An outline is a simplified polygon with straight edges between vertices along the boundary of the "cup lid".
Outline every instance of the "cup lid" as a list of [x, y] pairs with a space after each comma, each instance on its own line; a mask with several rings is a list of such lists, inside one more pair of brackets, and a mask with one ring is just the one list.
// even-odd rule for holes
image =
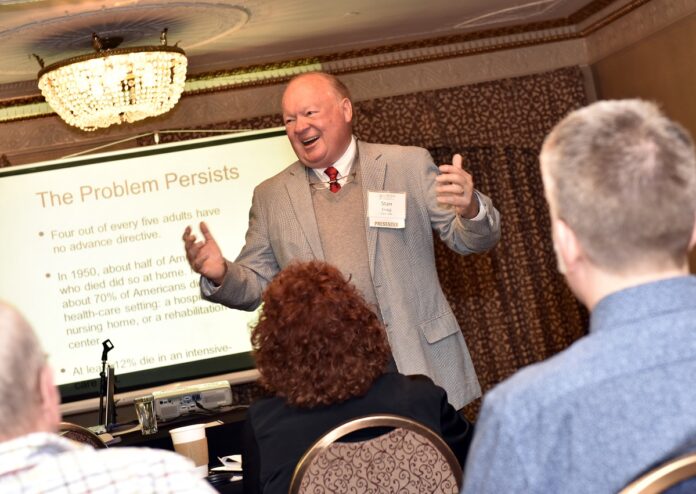
[[169, 431], [173, 443], [179, 444], [203, 439], [206, 439], [205, 424], [194, 424], [192, 425], [171, 429]]
[[199, 423], [198, 424], [194, 424], [186, 426], [178, 427], [179, 428], [170, 429], [169, 433], [176, 433], [187, 432], [193, 430], [204, 428], [205, 428], [205, 424]]

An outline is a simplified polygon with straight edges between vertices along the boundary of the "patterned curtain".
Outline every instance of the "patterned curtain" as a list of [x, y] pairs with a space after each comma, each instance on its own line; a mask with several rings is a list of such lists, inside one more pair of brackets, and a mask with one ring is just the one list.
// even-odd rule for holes
[[[438, 240], [436, 244], [436, 259], [441, 283], [464, 333], [484, 392], [523, 366], [542, 360], [562, 350], [586, 332], [588, 315], [573, 296], [556, 270], [555, 258], [550, 237], [550, 225], [538, 163], [538, 154], [545, 135], [568, 112], [586, 104], [582, 75], [577, 66], [550, 72], [465, 86], [371, 100], [356, 103], [354, 133], [364, 141], [420, 146], [429, 149], [437, 163], [451, 162], [453, 153], [461, 153], [478, 189], [490, 196], [501, 213], [502, 239], [497, 247], [484, 255], [460, 256], [451, 252]], [[217, 123], [206, 128], [267, 128], [282, 124], [279, 114], [240, 121]], [[161, 139], [171, 141], [199, 137], [195, 134], [162, 134]], [[473, 421], [481, 404], [478, 400], [466, 408], [466, 415]]]

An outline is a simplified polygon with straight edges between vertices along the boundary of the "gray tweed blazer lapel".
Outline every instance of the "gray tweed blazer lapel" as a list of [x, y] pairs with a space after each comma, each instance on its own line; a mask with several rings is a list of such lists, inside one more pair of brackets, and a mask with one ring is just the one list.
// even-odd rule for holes
[[287, 170], [289, 175], [285, 181], [285, 185], [290, 202], [299, 225], [309, 244], [313, 256], [317, 259], [324, 260], [324, 256], [315, 215], [313, 203], [304, 165], [297, 161]]
[[381, 152], [373, 153], [367, 146], [362, 146], [360, 141], [358, 141], [358, 149], [363, 187], [363, 201], [365, 212], [365, 223], [369, 262], [371, 274], [374, 278], [374, 271], [377, 240], [378, 233], [379, 228], [370, 228], [367, 216], [368, 198], [368, 191], [379, 191], [383, 190], [384, 186], [387, 164], [383, 158]]

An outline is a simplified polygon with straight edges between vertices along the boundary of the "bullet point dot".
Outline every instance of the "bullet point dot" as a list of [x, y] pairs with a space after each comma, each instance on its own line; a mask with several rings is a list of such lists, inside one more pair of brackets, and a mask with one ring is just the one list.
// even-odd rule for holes
[[44, 232], [39, 232], [39, 236], [44, 236]]
[[51, 274], [50, 273], [46, 273], [45, 276], [46, 278], [50, 278], [51, 276]]
[[62, 368], [61, 368], [60, 372], [63, 373], [67, 372], [66, 371], [66, 369]]

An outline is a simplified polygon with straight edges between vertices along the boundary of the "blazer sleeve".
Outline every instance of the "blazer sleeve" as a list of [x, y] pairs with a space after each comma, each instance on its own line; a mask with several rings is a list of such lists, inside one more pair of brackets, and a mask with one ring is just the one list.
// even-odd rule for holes
[[260, 477], [260, 472], [261, 466], [260, 455], [251, 420], [251, 416], [247, 413], [247, 417], [243, 426], [242, 433], [242, 457], [243, 479], [243, 492], [246, 494], [261, 494]]
[[[467, 420], [449, 403], [446, 391], [441, 387], [435, 384], [427, 375], [408, 375], [409, 388], [419, 397], [412, 402], [426, 405], [429, 417], [436, 418], [439, 414], [439, 433], [454, 453], [463, 469], [470, 446], [473, 436], [474, 426]], [[430, 427], [436, 429], [436, 422]], [[428, 421], [426, 424], [432, 423]]]
[[448, 401], [443, 389], [442, 397], [440, 401], [441, 417], [440, 421], [441, 427], [441, 433], [446, 442], [455, 454], [463, 469], [473, 436], [474, 427], [470, 422], [460, 415]]
[[245, 244], [234, 262], [227, 261], [228, 270], [221, 286], [215, 290], [209, 292], [202, 289], [202, 295], [204, 299], [224, 305], [231, 308], [243, 310], [254, 310], [259, 306], [263, 290], [280, 269], [270, 243], [266, 210], [269, 206], [264, 196], [257, 187], [254, 192], [251, 208], [249, 214], [249, 224], [245, 239]]

